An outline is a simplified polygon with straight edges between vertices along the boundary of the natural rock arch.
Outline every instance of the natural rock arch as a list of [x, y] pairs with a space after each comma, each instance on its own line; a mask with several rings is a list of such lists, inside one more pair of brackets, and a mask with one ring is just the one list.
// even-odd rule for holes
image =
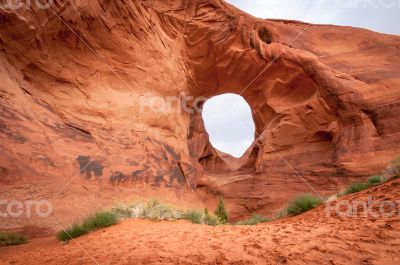
[[[381, 171], [399, 150], [399, 127], [400, 97], [398, 91], [400, 76], [399, 37], [380, 34], [360, 29], [325, 25], [312, 25], [295, 21], [265, 20], [252, 17], [222, 1], [144, 1], [59, 1], [47, 12], [34, 7], [29, 11], [0, 9], [2, 25], [0, 29], [0, 77], [5, 85], [0, 92], [1, 105], [0, 128], [2, 144], [1, 171], [8, 176], [19, 176], [33, 185], [48, 185], [49, 179], [62, 185], [71, 179], [71, 172], [80, 174], [79, 156], [91, 161], [99, 148], [107, 147], [95, 160], [102, 173], [94, 182], [84, 182], [91, 190], [108, 189], [116, 171], [120, 179], [137, 190], [152, 188], [188, 190], [211, 196], [223, 193], [234, 217], [259, 210], [267, 214], [275, 211], [297, 193], [309, 191], [297, 174], [282, 161], [282, 157], [322, 194], [336, 190], [341, 184]], [[240, 159], [233, 161], [217, 153], [209, 143], [199, 112], [163, 113], [140, 110], [140, 103], [146, 93], [159, 97], [180, 97], [186, 95], [209, 98], [222, 93], [241, 94], [251, 106], [258, 137], [247, 153]], [[53, 12], [58, 14], [71, 28], [67, 27]], [[112, 138], [113, 146], [107, 145]]]

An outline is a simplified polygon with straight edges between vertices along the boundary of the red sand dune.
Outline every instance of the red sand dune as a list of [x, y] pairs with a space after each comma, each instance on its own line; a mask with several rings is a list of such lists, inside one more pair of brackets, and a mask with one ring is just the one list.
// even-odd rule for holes
[[[276, 264], [350, 264], [387, 265], [399, 264], [400, 236], [400, 215], [396, 214], [390, 217], [364, 217], [360, 209], [358, 218], [339, 217], [333, 212], [328, 217], [324, 205], [305, 214], [255, 226], [221, 226], [215, 227], [191, 224], [185, 221], [173, 222], [156, 222], [145, 220], [127, 220], [115, 226], [83, 236], [63, 245], [53, 236], [34, 239], [26, 245], [2, 248], [0, 254], [1, 264], [77, 264], [109, 264]], [[400, 180], [396, 180], [360, 193], [344, 197], [332, 203], [332, 206], [344, 200], [368, 201], [368, 197], [374, 197], [376, 204], [386, 200], [395, 201], [400, 199]]]

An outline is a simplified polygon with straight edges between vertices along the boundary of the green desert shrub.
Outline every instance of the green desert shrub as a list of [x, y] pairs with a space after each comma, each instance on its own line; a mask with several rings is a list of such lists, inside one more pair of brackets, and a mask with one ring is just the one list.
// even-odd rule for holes
[[223, 196], [219, 197], [219, 202], [217, 207], [215, 211], [215, 214], [219, 219], [221, 223], [227, 223], [228, 219], [228, 215], [227, 211], [225, 207], [224, 201], [222, 197]]
[[222, 221], [220, 217], [209, 212], [208, 209], [205, 209], [203, 219], [203, 223], [207, 225], [214, 226], [215, 226], [226, 223], [226, 221]]
[[395, 179], [399, 177], [400, 177], [400, 156], [396, 158], [385, 168], [383, 175], [385, 180]]
[[77, 223], [74, 223], [69, 227], [61, 231], [57, 234], [57, 238], [61, 241], [67, 242], [68, 241], [71, 239], [79, 237], [90, 232], [89, 230], [82, 225]]
[[182, 211], [179, 209], [174, 208], [155, 199], [148, 201], [144, 206], [143, 211], [141, 215], [142, 218], [146, 218], [154, 220], [177, 220], [182, 218]]
[[8, 232], [0, 232], [0, 246], [7, 246], [23, 244], [27, 242], [25, 236], [19, 234]]
[[183, 215], [183, 219], [188, 220], [195, 224], [201, 224], [203, 221], [203, 212], [201, 210], [195, 209], [191, 209], [186, 211], [185, 211]]
[[81, 224], [75, 223], [66, 229], [62, 230], [57, 235], [58, 239], [62, 241], [69, 241], [70, 239], [75, 238], [96, 230], [114, 225], [118, 223], [118, 218], [117, 213], [104, 211], [105, 212], [99, 212], [85, 219]]
[[132, 218], [132, 207], [124, 204], [119, 204], [111, 210], [114, 213], [119, 217], [122, 218]]
[[288, 213], [287, 209], [282, 209], [276, 213], [273, 217], [274, 220], [282, 218], [287, 216], [288, 214]]
[[373, 175], [375, 176], [371, 176], [368, 180], [368, 183], [371, 185], [376, 185], [382, 183], [383, 181], [382, 175]]
[[120, 204], [113, 208], [112, 212], [116, 213], [119, 217], [124, 219], [127, 218], [147, 218], [143, 215], [146, 213], [144, 211], [146, 207], [148, 213], [151, 212], [150, 207], [155, 206], [158, 204], [154, 202], [153, 203], [149, 203], [135, 202], [136, 203], [128, 204]]
[[198, 224], [204, 224], [212, 226], [216, 226], [221, 224], [219, 217], [211, 213], [206, 209], [203, 211], [196, 209], [191, 209], [189, 210], [188, 210], [184, 213], [182, 218], [188, 220], [189, 220], [193, 223]]
[[400, 177], [400, 156], [398, 157], [392, 161], [391, 165], [393, 173], [393, 178], [397, 178]]
[[136, 202], [132, 204], [128, 205], [122, 204], [118, 205], [112, 209], [112, 212], [116, 214], [122, 218], [139, 218], [155, 220], [174, 220], [181, 219], [183, 212], [179, 209], [170, 206], [156, 199], [152, 199], [145, 203], [141, 202]]
[[322, 203], [322, 199], [316, 197], [310, 194], [306, 194], [297, 197], [290, 203], [287, 209], [286, 209], [288, 214], [292, 215], [296, 215], [305, 212], [318, 206]]
[[115, 213], [107, 211], [103, 211], [105, 212], [100, 212], [96, 213], [92, 216], [84, 220], [83, 225], [86, 228], [90, 231], [92, 231], [114, 225], [118, 223], [118, 217]]
[[268, 218], [265, 217], [259, 214], [253, 214], [249, 219], [237, 222], [236, 224], [239, 225], [255, 225], [261, 223], [263, 223], [272, 221], [272, 219]]
[[[220, 217], [211, 213], [209, 213], [207, 209], [204, 211], [197, 209], [181, 210], [181, 209], [172, 207], [156, 199], [153, 199], [145, 203], [139, 202], [131, 204], [120, 204], [113, 208], [111, 212], [115, 214], [121, 218], [138, 218], [156, 220], [168, 220], [170, 221], [183, 219], [191, 221], [193, 223], [197, 224], [218, 225], [222, 223]], [[224, 219], [222, 220], [227, 220], [227, 214], [222, 201], [222, 206], [220, 205], [219, 211], [222, 215]]]
[[354, 183], [352, 184], [346, 188], [345, 193], [346, 195], [362, 191], [368, 189], [372, 185], [368, 183]]

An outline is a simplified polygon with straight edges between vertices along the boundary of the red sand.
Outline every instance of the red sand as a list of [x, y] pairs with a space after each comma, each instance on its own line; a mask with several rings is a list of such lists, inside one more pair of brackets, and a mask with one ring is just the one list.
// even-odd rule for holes
[[[388, 218], [383, 217], [373, 218], [368, 217], [348, 218], [333, 216], [325, 218], [325, 205], [302, 215], [255, 226], [224, 226], [214, 227], [192, 224], [186, 221], [172, 222], [156, 222], [145, 220], [126, 220], [115, 226], [83, 236], [66, 244], [59, 243], [54, 236], [36, 239], [25, 245], [2, 248], [0, 254], [1, 264], [97, 264], [157, 264], [280, 264], [358, 264], [399, 264], [400, 236], [400, 215]], [[370, 195], [378, 201], [399, 199], [400, 180], [399, 180], [356, 194], [344, 197], [338, 201], [356, 199], [366, 201]]]

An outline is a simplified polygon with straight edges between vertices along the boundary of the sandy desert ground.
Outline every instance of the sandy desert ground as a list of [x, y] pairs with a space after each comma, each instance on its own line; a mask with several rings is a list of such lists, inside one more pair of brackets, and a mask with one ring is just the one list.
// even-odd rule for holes
[[[123, 221], [118, 225], [83, 236], [63, 245], [53, 236], [32, 239], [28, 244], [19, 246], [2, 248], [0, 254], [1, 264], [199, 264], [330, 264], [335, 265], [344, 264], [387, 265], [400, 264], [400, 215], [396, 214], [390, 217], [380, 216], [364, 216], [363, 211], [359, 211], [357, 216], [351, 217], [338, 216], [335, 212], [326, 216], [326, 205], [301, 215], [254, 226], [222, 226], [214, 227], [194, 224], [184, 221], [170, 222], [166, 221], [160, 222], [132, 219]], [[377, 203], [388, 200], [395, 201], [400, 198], [400, 180], [396, 180], [362, 192], [344, 197], [333, 202], [331, 207], [345, 200], [366, 202], [371, 195]], [[345, 214], [345, 208], [340, 212]]]

